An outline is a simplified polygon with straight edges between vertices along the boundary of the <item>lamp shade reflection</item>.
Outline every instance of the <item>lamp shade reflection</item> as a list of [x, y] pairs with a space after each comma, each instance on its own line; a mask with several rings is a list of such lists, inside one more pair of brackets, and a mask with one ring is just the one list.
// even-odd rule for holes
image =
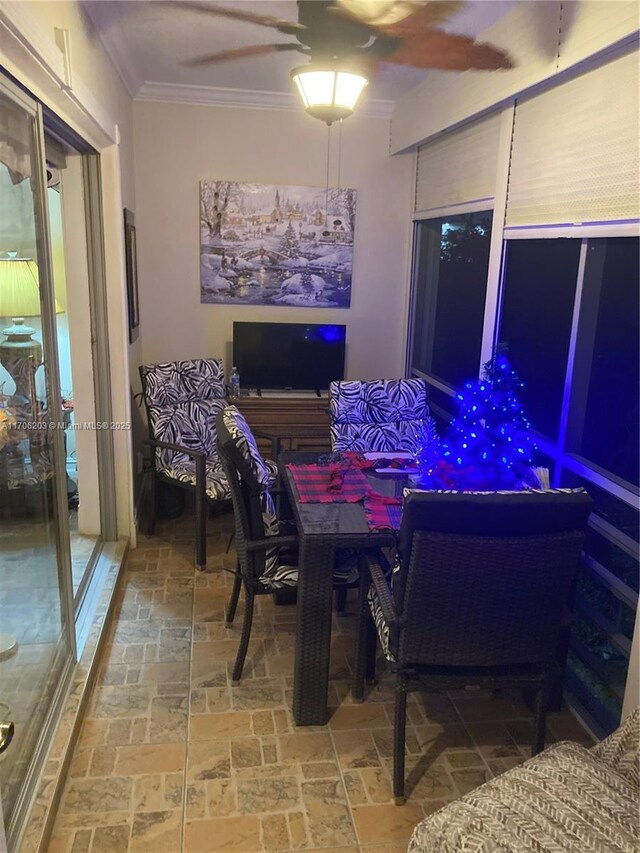
[[[32, 397], [33, 376], [42, 359], [42, 348], [39, 342], [32, 338], [35, 329], [25, 324], [24, 317], [40, 317], [42, 308], [41, 303], [37, 262], [29, 258], [10, 257], [5, 259], [0, 259], [0, 317], [12, 317], [12, 325], [2, 330], [7, 337], [0, 344], [0, 362], [14, 380], [16, 386], [15, 395], [28, 399]], [[63, 309], [56, 300], [55, 307], [56, 313], [62, 313]]]

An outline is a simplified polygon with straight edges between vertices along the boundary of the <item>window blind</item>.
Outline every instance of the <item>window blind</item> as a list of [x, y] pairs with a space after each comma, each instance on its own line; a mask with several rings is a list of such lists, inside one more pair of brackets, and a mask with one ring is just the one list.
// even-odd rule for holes
[[496, 112], [480, 120], [451, 132], [418, 148], [415, 211], [426, 211], [474, 201], [478, 199], [492, 199], [494, 195], [500, 122], [500, 113]]
[[506, 215], [506, 226], [527, 226], [617, 221], [640, 217], [639, 188], [640, 176], [638, 138], [639, 108], [638, 53], [635, 51], [516, 105]]

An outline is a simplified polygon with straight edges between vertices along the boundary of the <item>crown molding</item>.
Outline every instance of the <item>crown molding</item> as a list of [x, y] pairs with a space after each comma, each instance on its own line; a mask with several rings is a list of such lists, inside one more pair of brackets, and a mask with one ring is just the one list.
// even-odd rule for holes
[[[168, 102], [227, 107], [300, 111], [301, 105], [299, 98], [293, 93], [204, 86], [185, 84], [172, 84], [148, 81], [143, 83], [135, 97], [135, 101]], [[390, 119], [393, 110], [394, 102], [390, 100], [371, 99], [363, 101], [356, 109], [358, 115], [373, 118]]]

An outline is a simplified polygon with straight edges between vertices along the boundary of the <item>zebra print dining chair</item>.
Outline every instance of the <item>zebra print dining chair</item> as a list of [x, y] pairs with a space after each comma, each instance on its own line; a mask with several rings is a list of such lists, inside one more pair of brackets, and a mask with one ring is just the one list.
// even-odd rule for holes
[[163, 482], [196, 491], [196, 567], [203, 570], [206, 565], [206, 502], [226, 501], [230, 496], [228, 483], [216, 450], [216, 416], [225, 406], [225, 387], [222, 361], [215, 359], [192, 359], [157, 364], [141, 365], [139, 369], [142, 383], [142, 394], [147, 415], [151, 452], [153, 504], [150, 532], [154, 531], [158, 501], [158, 483]]
[[417, 437], [426, 426], [430, 416], [427, 398], [427, 385], [422, 379], [385, 379], [370, 381], [333, 381], [329, 388], [329, 405], [332, 449], [337, 452], [347, 451], [370, 452], [415, 451]]
[[[298, 580], [298, 537], [293, 523], [289, 524], [278, 517], [272, 495], [274, 491], [269, 468], [259, 451], [255, 438], [241, 412], [234, 406], [228, 406], [217, 417], [218, 452], [229, 483], [234, 513], [237, 562], [234, 584], [226, 614], [226, 627], [232, 626], [241, 590], [245, 590], [245, 609], [240, 643], [232, 673], [232, 682], [237, 683], [241, 678], [251, 634], [255, 596], [273, 593], [278, 603], [293, 603]], [[338, 549], [335, 556], [333, 579], [337, 608], [343, 608], [347, 589], [358, 585], [357, 554], [349, 549]]]

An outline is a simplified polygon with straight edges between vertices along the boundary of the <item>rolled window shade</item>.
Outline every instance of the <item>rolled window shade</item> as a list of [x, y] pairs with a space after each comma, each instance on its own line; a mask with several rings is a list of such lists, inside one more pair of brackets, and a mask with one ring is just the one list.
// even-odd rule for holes
[[635, 51], [516, 105], [505, 226], [529, 226], [617, 221], [638, 218], [640, 214], [639, 192], [640, 170], [638, 139], [639, 108], [638, 53]]
[[481, 199], [492, 199], [495, 192], [500, 113], [496, 112], [480, 120], [451, 132], [418, 148], [415, 211], [425, 211], [470, 202]]

